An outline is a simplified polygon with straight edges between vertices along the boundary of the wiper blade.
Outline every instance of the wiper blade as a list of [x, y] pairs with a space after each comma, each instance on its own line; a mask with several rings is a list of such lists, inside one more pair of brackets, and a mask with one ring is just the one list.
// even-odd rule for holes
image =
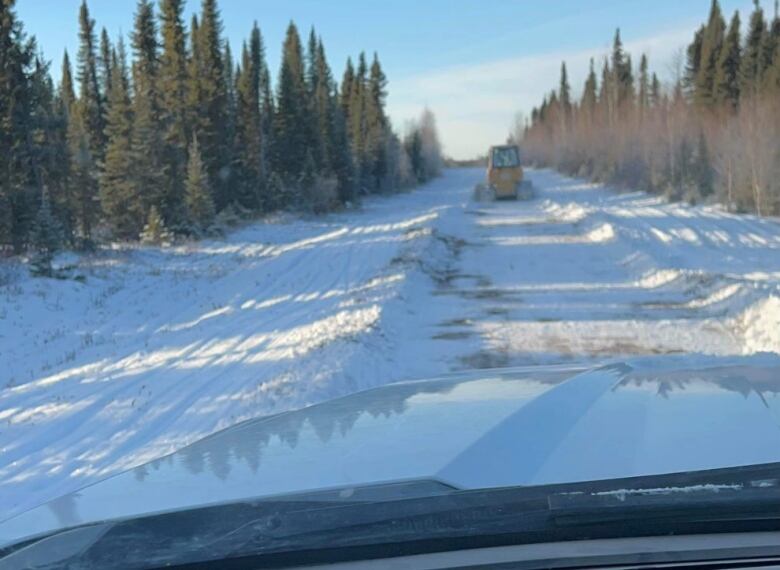
[[103, 567], [122, 560], [125, 568], [181, 566], [219, 560], [221, 569], [251, 564], [267, 567], [304, 559], [308, 564], [349, 560], [357, 556], [364, 558], [462, 549], [596, 538], [780, 530], [780, 464], [753, 467], [539, 487], [460, 491], [439, 487], [433, 496], [421, 496], [413, 486], [390, 499], [379, 489], [347, 496], [340, 491], [203, 508], [117, 522], [77, 560], [83, 567]]

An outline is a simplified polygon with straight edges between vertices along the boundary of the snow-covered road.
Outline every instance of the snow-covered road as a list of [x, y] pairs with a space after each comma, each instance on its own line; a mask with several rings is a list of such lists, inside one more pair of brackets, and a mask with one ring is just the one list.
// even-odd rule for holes
[[10, 268], [0, 278], [0, 520], [107, 475], [173, 451], [216, 430], [248, 418], [279, 412], [388, 382], [468, 368], [650, 354], [699, 352], [721, 356], [780, 350], [780, 223], [728, 214], [714, 208], [689, 207], [639, 193], [621, 194], [545, 171], [530, 173], [539, 195], [531, 202], [477, 203], [471, 189], [484, 173], [469, 169], [449, 171], [431, 185], [411, 193], [368, 200], [362, 210], [312, 219], [281, 218], [249, 226], [224, 239], [168, 249], [116, 249], [80, 261], [86, 282], [33, 280]]

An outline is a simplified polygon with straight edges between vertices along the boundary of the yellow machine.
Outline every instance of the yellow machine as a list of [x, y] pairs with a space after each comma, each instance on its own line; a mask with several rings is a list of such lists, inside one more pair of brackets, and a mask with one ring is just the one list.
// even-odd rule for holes
[[520, 162], [519, 148], [515, 145], [491, 146], [488, 157], [487, 181], [485, 185], [478, 186], [477, 194], [481, 199], [486, 189], [494, 199], [508, 199], [531, 198], [532, 190], [529, 183], [524, 180], [524, 172]]

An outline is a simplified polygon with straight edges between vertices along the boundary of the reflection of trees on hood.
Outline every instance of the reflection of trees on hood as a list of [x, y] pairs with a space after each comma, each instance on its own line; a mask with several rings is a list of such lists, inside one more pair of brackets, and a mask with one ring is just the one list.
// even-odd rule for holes
[[730, 392], [735, 392], [746, 398], [754, 391], [762, 400], [765, 394], [780, 394], [780, 379], [776, 368], [752, 366], [731, 366], [727, 367], [696, 370], [666, 371], [659, 373], [653, 373], [638, 371], [625, 375], [615, 389], [617, 390], [630, 386], [640, 387], [655, 384], [657, 388], [657, 395], [667, 399], [676, 392], [682, 392], [688, 389], [693, 382], [709, 384]]
[[[326, 444], [334, 437], [346, 437], [364, 413], [374, 418], [382, 417], [387, 418], [405, 413], [410, 397], [417, 394], [448, 393], [462, 380], [432, 381], [426, 384], [392, 385], [373, 391], [360, 393], [303, 410], [285, 413], [269, 418], [263, 418], [242, 423], [184, 448], [175, 454], [134, 469], [136, 478], [142, 480], [146, 477], [149, 468], [164, 460], [171, 461], [178, 460], [190, 473], [199, 474], [206, 467], [220, 479], [225, 480], [230, 472], [231, 458], [241, 460], [256, 474], [261, 465], [263, 449], [275, 438], [292, 449], [297, 448], [303, 429], [311, 428], [322, 444]], [[215, 438], [220, 440], [213, 446]]]
[[[261, 468], [263, 450], [276, 439], [293, 450], [298, 446], [305, 429], [310, 429], [322, 445], [326, 444], [334, 438], [345, 438], [363, 416], [388, 419], [406, 413], [411, 396], [427, 394], [448, 394], [459, 385], [474, 379], [470, 374], [439, 380], [388, 385], [372, 390], [357, 393], [304, 409], [246, 421], [207, 437], [170, 455], [134, 469], [136, 479], [143, 480], [151, 469], [158, 469], [162, 461], [177, 462], [191, 473], [198, 474], [207, 469], [222, 480], [227, 479], [232, 462], [242, 461], [255, 473]], [[528, 373], [528, 377], [536, 383], [547, 384], [557, 384], [579, 371], [567, 369]], [[512, 382], [521, 381], [525, 373], [515, 371], [511, 373], [506, 381]], [[486, 374], [491, 377], [501, 377], [491, 374]]]

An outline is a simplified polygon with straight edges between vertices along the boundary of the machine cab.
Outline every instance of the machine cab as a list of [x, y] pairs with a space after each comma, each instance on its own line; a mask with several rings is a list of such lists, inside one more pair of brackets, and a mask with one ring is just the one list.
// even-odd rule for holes
[[496, 198], [517, 198], [520, 187], [523, 181], [523, 170], [520, 164], [519, 148], [515, 145], [505, 145], [501, 146], [495, 146], [490, 149], [488, 160], [488, 185], [494, 190]]

